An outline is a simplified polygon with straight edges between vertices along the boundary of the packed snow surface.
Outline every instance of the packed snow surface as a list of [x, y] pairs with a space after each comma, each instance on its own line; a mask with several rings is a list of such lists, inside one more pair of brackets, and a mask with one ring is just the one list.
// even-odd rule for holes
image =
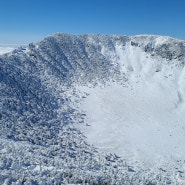
[[141, 184], [145, 185], [164, 184], [185, 184], [185, 149], [184, 145], [185, 135], [185, 64], [185, 41], [178, 40], [168, 37], [149, 35], [143, 35], [130, 37], [118, 35], [72, 35], [59, 33], [50, 36], [38, 43], [20, 47], [5, 55], [0, 55], [0, 179], [0, 184], [115, 184]]
[[82, 107], [85, 111], [87, 115], [87, 119], [89, 126], [85, 128], [84, 132], [90, 142], [102, 151], [114, 153], [116, 150], [116, 153], [125, 158], [132, 159], [143, 160], [148, 163], [149, 162], [154, 164], [151, 165], [156, 165], [160, 158], [171, 161], [173, 160], [184, 159], [185, 150], [183, 141], [185, 136], [184, 123], [185, 116], [181, 109], [182, 103], [177, 90], [173, 85], [169, 84], [165, 87], [157, 83], [151, 84], [142, 84], [136, 83], [134, 87], [125, 87], [115, 84], [101, 88], [87, 89], [86, 92], [90, 93], [86, 100], [82, 103]]

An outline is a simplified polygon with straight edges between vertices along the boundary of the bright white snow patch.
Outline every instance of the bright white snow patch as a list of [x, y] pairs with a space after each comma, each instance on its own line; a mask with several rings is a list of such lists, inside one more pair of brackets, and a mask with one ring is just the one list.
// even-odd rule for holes
[[89, 142], [100, 149], [101, 151], [115, 153], [125, 158], [132, 160], [143, 160], [146, 162], [153, 161], [155, 164], [159, 158], [163, 159], [168, 158], [168, 160], [175, 159], [185, 159], [184, 155], [185, 151], [184, 145], [185, 135], [185, 128], [184, 126], [185, 116], [183, 112], [177, 113], [176, 108], [178, 100], [178, 94], [175, 88], [170, 90], [170, 92], [168, 87], [162, 87], [157, 84], [149, 84], [146, 86], [139, 84], [132, 89], [118, 85], [113, 85], [102, 88], [97, 88], [85, 90], [90, 94], [82, 105], [83, 109], [86, 110], [87, 117], [87, 121], [90, 126], [85, 127], [84, 132], [87, 137]]
[[123, 50], [120, 46], [116, 46], [115, 50], [119, 58], [118, 62], [122, 68], [124, 73], [128, 78], [127, 85], [123, 86], [118, 83], [113, 83], [103, 87], [87, 88], [89, 87], [79, 87], [80, 90], [87, 92], [90, 95], [82, 102], [81, 107], [86, 113], [88, 126], [81, 128], [86, 136], [88, 141], [103, 152], [110, 153], [115, 153], [130, 161], [130, 162], [139, 161], [147, 166], [154, 165], [158, 166], [163, 165], [168, 165], [168, 161], [170, 161], [169, 165], [179, 160], [185, 160], [184, 154], [185, 152], [184, 142], [185, 138], [185, 128], [184, 124], [185, 120], [184, 107], [184, 75], [185, 73], [183, 69], [177, 68], [169, 69], [174, 66], [165, 65], [165, 61], [160, 61], [156, 59], [147, 58], [146, 54], [141, 52], [139, 48], [134, 51], [130, 46]]
[[12, 46], [4, 45], [0, 45], [0, 55], [11, 52], [12, 51], [18, 47], [16, 46]]

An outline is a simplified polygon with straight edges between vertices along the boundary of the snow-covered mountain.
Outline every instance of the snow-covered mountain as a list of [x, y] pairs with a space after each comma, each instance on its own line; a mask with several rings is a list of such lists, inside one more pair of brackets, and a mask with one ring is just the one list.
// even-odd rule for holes
[[0, 56], [0, 179], [1, 184], [138, 184], [185, 184], [184, 143], [185, 135], [184, 115], [185, 107], [184, 101], [185, 95], [185, 41], [177, 40], [170, 37], [147, 35], [129, 37], [120, 35], [72, 35], [59, 33], [50, 36], [38, 43], [16, 49], [9, 53]]

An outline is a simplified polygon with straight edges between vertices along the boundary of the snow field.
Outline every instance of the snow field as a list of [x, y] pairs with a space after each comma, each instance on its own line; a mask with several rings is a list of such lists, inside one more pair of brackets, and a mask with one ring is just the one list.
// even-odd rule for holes
[[[103, 152], [108, 153], [115, 153], [132, 163], [137, 161], [146, 167], [153, 166], [164, 166], [169, 169], [172, 166], [179, 160], [185, 160], [184, 154], [185, 152], [184, 142], [185, 138], [185, 128], [184, 124], [185, 118], [184, 111], [184, 69], [172, 66], [165, 65], [166, 61], [162, 59], [147, 57], [146, 53], [142, 52], [140, 48], [131, 47], [129, 44], [125, 47], [117, 45], [115, 51], [116, 55], [118, 56], [117, 61], [128, 80], [123, 87], [119, 82], [111, 83], [108, 85], [91, 88], [83, 87], [78, 88], [90, 95], [81, 103], [81, 109], [84, 110], [87, 116], [87, 122], [89, 126], [81, 128], [87, 137], [88, 142], [92, 144]], [[181, 169], [184, 170], [185, 165], [181, 165]]]

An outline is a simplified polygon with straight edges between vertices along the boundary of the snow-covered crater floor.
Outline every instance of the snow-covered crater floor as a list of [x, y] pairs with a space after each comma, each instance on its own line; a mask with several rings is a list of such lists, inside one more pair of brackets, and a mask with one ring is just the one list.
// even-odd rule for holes
[[86, 89], [89, 95], [80, 106], [85, 110], [87, 117], [87, 121], [89, 125], [84, 128], [85, 135], [87, 136], [89, 142], [103, 151], [106, 152], [116, 153], [121, 156], [127, 159], [142, 159], [152, 161], [156, 164], [156, 162], [159, 158], [177, 159], [184, 159], [185, 147], [184, 149], [185, 129], [183, 125], [185, 118], [184, 113], [176, 111], [178, 96], [175, 91], [172, 92], [159, 86], [150, 85], [146, 86], [139, 84], [132, 89], [114, 84], [103, 88]]
[[[109, 153], [115, 153], [130, 162], [135, 164], [138, 163], [148, 168], [154, 167], [162, 167], [168, 170], [171, 168], [179, 167], [183, 172], [185, 169], [185, 164], [184, 166], [185, 156], [184, 157], [185, 149], [184, 145], [185, 135], [185, 128], [184, 124], [185, 118], [184, 111], [184, 92], [183, 88], [184, 80], [184, 70], [177, 67], [164, 65], [165, 61], [159, 61], [156, 59], [149, 59], [140, 52], [143, 55], [135, 55], [130, 58], [125, 54], [128, 62], [133, 71], [126, 73], [128, 80], [124, 85], [118, 82], [114, 82], [104, 86], [88, 87], [83, 86], [78, 87], [80, 91], [90, 94], [80, 103], [80, 109], [85, 112], [87, 125], [85, 126], [80, 126], [80, 128], [84, 133], [87, 138], [88, 142], [92, 144], [102, 152]], [[138, 69], [138, 66], [143, 60], [146, 64]], [[119, 57], [123, 60], [125, 58]]]

